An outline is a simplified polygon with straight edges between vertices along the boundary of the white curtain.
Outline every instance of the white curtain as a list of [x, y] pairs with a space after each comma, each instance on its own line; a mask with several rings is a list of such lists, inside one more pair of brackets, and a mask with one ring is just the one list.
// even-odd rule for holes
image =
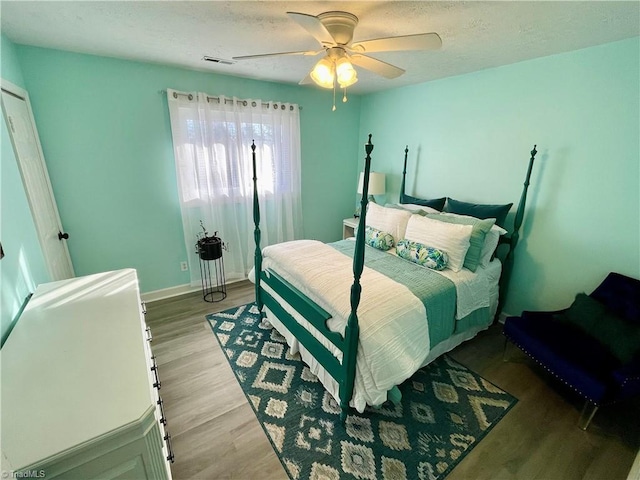
[[199, 259], [195, 252], [196, 236], [202, 232], [201, 220], [210, 235], [217, 234], [229, 249], [223, 253], [226, 281], [244, 279], [254, 264], [252, 151], [251, 144], [255, 140], [258, 186], [261, 220], [262, 247], [302, 237], [300, 128], [298, 105], [254, 99], [242, 100], [236, 98], [214, 97], [201, 93], [184, 93], [168, 89], [167, 93], [175, 157], [179, 199], [180, 203], [192, 285], [200, 285], [200, 272]]

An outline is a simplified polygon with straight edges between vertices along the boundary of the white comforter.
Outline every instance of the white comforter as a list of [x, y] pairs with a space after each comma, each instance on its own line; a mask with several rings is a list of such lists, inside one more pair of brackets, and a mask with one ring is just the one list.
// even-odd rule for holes
[[[424, 305], [410, 290], [379, 273], [365, 267], [361, 278], [362, 296], [358, 311], [358, 316], [360, 331], [354, 391], [351, 406], [362, 412], [367, 404], [376, 405], [385, 401], [388, 390], [407, 379], [419, 368], [429, 352], [429, 334]], [[271, 268], [297, 287], [306, 295], [332, 315], [327, 324], [332, 331], [343, 333], [350, 313], [350, 288], [353, 282], [352, 259], [321, 242], [310, 240], [299, 240], [266, 247], [263, 251], [263, 269]], [[305, 361], [337, 400], [337, 385], [326, 375], [315, 361], [309, 361], [310, 355], [269, 311], [268, 318], [286, 338], [294, 352], [299, 349]], [[299, 315], [295, 314], [295, 318], [309, 330], [316, 330]], [[333, 345], [325, 341], [337, 357], [342, 358]], [[296, 313], [288, 308], [289, 313]]]

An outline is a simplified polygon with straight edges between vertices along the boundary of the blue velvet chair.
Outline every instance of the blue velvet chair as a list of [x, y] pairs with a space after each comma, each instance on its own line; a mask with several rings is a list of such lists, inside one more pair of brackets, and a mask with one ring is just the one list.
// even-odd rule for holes
[[579, 424], [585, 431], [599, 407], [631, 398], [640, 394], [640, 281], [618, 273], [610, 273], [605, 279], [590, 295], [578, 294], [573, 304], [566, 309], [550, 312], [523, 312], [520, 317], [507, 317], [503, 330], [505, 337], [548, 371], [571, 388], [586, 400]]

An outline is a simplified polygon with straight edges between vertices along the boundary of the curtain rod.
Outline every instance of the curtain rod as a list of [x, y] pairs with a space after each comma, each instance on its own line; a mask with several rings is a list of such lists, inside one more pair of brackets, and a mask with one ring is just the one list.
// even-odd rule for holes
[[[190, 93], [174, 91], [173, 94], [175, 99], [179, 95], [188, 97], [191, 101], [193, 98], [193, 94]], [[214, 100], [220, 102], [220, 97], [206, 95], [207, 102]], [[238, 99], [239, 102], [243, 104], [243, 106], [247, 106], [249, 101], [245, 99]], [[225, 98], [225, 103], [233, 103], [232, 99]], [[168, 94], [167, 90], [160, 90], [160, 94]], [[263, 101], [262, 106], [265, 107], [269, 107], [270, 103], [264, 103]], [[278, 104], [274, 101], [274, 109], [278, 109]], [[283, 102], [280, 102], [280, 108], [284, 110]], [[298, 105], [298, 109], [302, 111], [302, 106]], [[256, 106], [254, 101], [252, 101], [254, 107]], [[290, 106], [290, 110], [293, 110], [293, 106]]]

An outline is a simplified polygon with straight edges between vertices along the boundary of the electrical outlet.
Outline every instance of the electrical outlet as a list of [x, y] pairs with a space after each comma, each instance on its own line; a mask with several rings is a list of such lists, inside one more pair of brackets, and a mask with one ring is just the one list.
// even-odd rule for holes
[[188, 271], [188, 263], [186, 261], [182, 261], [180, 264], [180, 267], [181, 271]]

